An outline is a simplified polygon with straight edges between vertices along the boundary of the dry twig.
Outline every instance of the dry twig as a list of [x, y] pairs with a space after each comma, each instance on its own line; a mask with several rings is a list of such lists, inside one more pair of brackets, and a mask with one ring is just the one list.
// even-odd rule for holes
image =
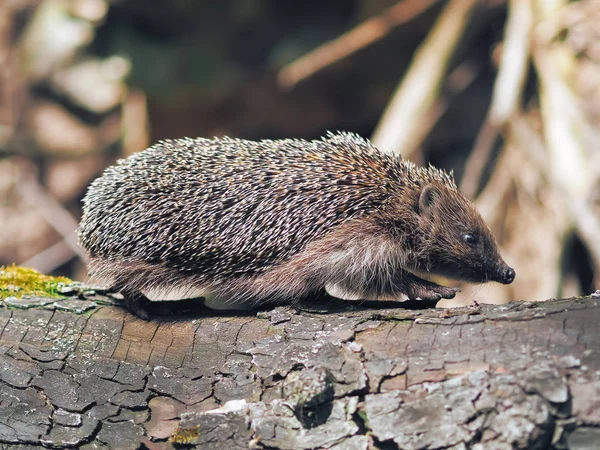
[[386, 109], [373, 135], [373, 143], [386, 152], [402, 153], [404, 157], [409, 158], [420, 145], [422, 137], [421, 129], [423, 120], [427, 115], [438, 96], [450, 59], [456, 48], [475, 4], [475, 0], [452, 0], [442, 12], [425, 41], [417, 51], [409, 69], [398, 87]]
[[502, 46], [502, 54], [498, 73], [494, 85], [492, 100], [487, 116], [475, 142], [474, 148], [467, 161], [460, 187], [464, 194], [473, 199], [479, 186], [482, 172], [489, 159], [491, 151], [499, 133], [518, 110], [527, 73], [527, 65], [529, 60], [530, 34], [532, 22], [531, 0], [510, 0], [508, 20], [506, 26], [505, 39]]
[[78, 226], [78, 221], [57, 201], [49, 194], [45, 190], [39, 183], [32, 174], [24, 176], [18, 183], [17, 188], [19, 193], [25, 201], [35, 206], [42, 217], [63, 237], [63, 241], [70, 249], [73, 255], [77, 255], [85, 260], [85, 252], [78, 246], [75, 231]]
[[74, 234], [59, 241], [53, 245], [45, 249], [28, 259], [20, 263], [21, 266], [35, 269], [43, 273], [51, 273], [71, 260], [75, 255], [72, 247], [72, 243], [76, 243], [75, 235]]
[[[471, 60], [466, 60], [454, 69], [447, 78], [444, 88], [444, 93], [436, 100], [415, 131], [415, 141], [423, 142], [434, 126], [445, 113], [449, 107], [451, 99], [466, 90], [480, 74], [482, 67], [477, 61]], [[415, 154], [412, 159], [417, 159]]]
[[600, 236], [600, 222], [591, 209], [590, 197], [593, 186], [593, 176], [589, 158], [585, 151], [583, 140], [588, 133], [590, 126], [571, 88], [576, 64], [576, 55], [563, 43], [553, 39], [558, 32], [556, 26], [561, 9], [567, 7], [567, 2], [559, 2], [547, 0], [538, 0], [536, 4], [539, 17], [535, 43], [533, 50], [534, 61], [541, 84], [540, 94], [542, 118], [544, 123], [544, 135], [550, 162], [550, 175], [552, 180], [565, 196], [566, 214], [570, 214], [570, 223], [576, 228], [592, 255], [597, 272], [600, 268], [600, 246], [597, 241]]
[[277, 78], [278, 84], [285, 88], [291, 88], [299, 82], [311, 76], [320, 70], [344, 58], [369, 45], [385, 36], [394, 28], [409, 21], [429, 8], [439, 0], [403, 0], [383, 13], [367, 20], [353, 29], [335, 39], [324, 44], [281, 69]]

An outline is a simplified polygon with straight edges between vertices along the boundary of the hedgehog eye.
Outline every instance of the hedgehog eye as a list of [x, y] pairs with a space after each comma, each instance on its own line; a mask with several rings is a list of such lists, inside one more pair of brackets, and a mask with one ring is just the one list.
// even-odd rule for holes
[[477, 241], [476, 237], [472, 234], [471, 234], [468, 233], [463, 235], [463, 239], [468, 245], [472, 246], [476, 245]]

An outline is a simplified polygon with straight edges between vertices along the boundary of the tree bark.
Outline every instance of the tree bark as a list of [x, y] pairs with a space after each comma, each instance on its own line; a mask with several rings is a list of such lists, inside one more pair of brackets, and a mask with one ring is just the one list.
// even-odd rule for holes
[[34, 299], [8, 302], [0, 311], [0, 448], [53, 447], [78, 447], [88, 449], [165, 449], [187, 444], [200, 448], [366, 449], [370, 448], [451, 449], [592, 449], [600, 443], [600, 299], [591, 297], [533, 303], [517, 302], [501, 306], [484, 305], [446, 310], [372, 309], [353, 307], [323, 313], [305, 312], [287, 306], [253, 314], [170, 316], [144, 322], [123, 311], [104, 291], [78, 288], [68, 300]]

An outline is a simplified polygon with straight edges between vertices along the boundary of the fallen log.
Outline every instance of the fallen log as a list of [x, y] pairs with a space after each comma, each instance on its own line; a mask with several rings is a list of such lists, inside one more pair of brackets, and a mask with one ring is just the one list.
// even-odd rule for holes
[[451, 449], [592, 449], [600, 443], [600, 299], [595, 296], [535, 303], [517, 302], [501, 306], [483, 305], [447, 310], [376, 309], [336, 306], [326, 313], [308, 312], [285, 306], [245, 315], [196, 312], [141, 321], [119, 307], [112, 294], [79, 286], [68, 299], [33, 298], [24, 300], [6, 299], [0, 311], [0, 448], [36, 446], [94, 449], [168, 449], [184, 444], [202, 448], [366, 449], [370, 448]]

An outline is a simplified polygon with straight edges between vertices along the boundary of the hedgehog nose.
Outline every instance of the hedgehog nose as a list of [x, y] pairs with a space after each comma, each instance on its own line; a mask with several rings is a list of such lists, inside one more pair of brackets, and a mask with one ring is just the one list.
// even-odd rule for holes
[[516, 274], [513, 268], [507, 267], [508, 268], [504, 269], [501, 275], [501, 279], [500, 281], [504, 284], [510, 284], [514, 281]]

